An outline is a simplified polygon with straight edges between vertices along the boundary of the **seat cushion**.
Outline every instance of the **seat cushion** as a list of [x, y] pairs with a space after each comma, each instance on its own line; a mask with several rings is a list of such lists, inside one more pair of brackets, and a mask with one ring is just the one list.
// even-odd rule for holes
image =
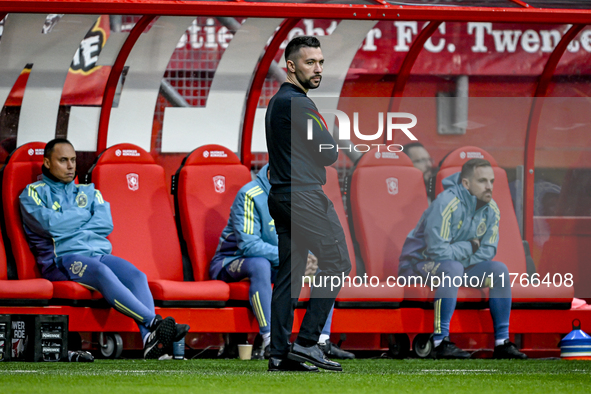
[[220, 301], [224, 302], [228, 300], [230, 296], [230, 288], [227, 283], [217, 280], [213, 280], [194, 282], [187, 281], [187, 282], [164, 280], [149, 281], [149, 286], [153, 296], [154, 300], [171, 301]]
[[0, 281], [0, 299], [48, 299], [52, 298], [54, 290], [52, 283], [45, 279], [30, 279], [28, 280], [4, 280]]
[[52, 282], [53, 286], [53, 297], [57, 299], [82, 300], [87, 300], [102, 299], [102, 294], [97, 291], [92, 291], [77, 283], [72, 281], [55, 281], [57, 282]]
[[249, 295], [250, 281], [246, 280], [244, 281], [234, 282], [228, 284], [230, 289], [230, 294], [229, 298], [232, 300], [243, 301], [249, 301]]
[[[512, 288], [512, 300], [513, 308], [526, 309], [569, 309], [573, 298], [574, 292], [573, 288], [563, 287], [551, 288], [545, 288], [523, 287], [516, 282]], [[465, 303], [488, 302], [490, 289], [486, 288], [481, 289], [460, 287], [458, 293], [458, 303]], [[433, 302], [435, 292], [424, 286], [409, 286], [405, 288], [405, 301]]]
[[398, 303], [402, 301], [404, 297], [404, 288], [400, 287], [389, 287], [384, 283], [380, 283], [375, 287], [367, 286], [353, 287], [346, 286], [342, 288], [335, 302], [340, 303], [336, 306], [342, 307], [342, 303], [350, 302], [363, 303], [378, 303], [374, 307], [379, 307], [379, 303]]
[[542, 285], [538, 287], [528, 286], [522, 286], [516, 281], [512, 288], [512, 303], [528, 303], [562, 304], [570, 306], [572, 303], [574, 295], [574, 288], [563, 286], [558, 287]]
[[[434, 302], [435, 291], [431, 291], [430, 287], [426, 286], [408, 286], [404, 288], [404, 297], [405, 301]], [[488, 289], [471, 288], [461, 287], [458, 290], [457, 302], [482, 302], [488, 300]]]

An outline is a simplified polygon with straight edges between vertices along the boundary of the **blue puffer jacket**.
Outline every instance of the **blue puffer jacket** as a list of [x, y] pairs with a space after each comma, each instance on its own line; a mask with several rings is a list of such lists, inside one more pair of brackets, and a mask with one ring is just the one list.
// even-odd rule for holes
[[[460, 262], [464, 267], [493, 259], [497, 251], [500, 214], [497, 204], [493, 200], [476, 210], [477, 200], [460, 182], [460, 174], [456, 173], [443, 180], [444, 190], [423, 214], [416, 227], [408, 235], [401, 253], [399, 271], [406, 269], [410, 264], [415, 264], [426, 261], [436, 261], [452, 260]], [[470, 240], [476, 238], [480, 239], [480, 246], [474, 254]]]
[[254, 181], [248, 183], [240, 189], [232, 205], [229, 220], [221, 235], [217, 249], [210, 266], [210, 277], [215, 280], [223, 267], [235, 260], [244, 257], [263, 257], [270, 261], [272, 267], [277, 267], [279, 263], [278, 250], [278, 237], [275, 230], [274, 221], [269, 212], [268, 205], [268, 196], [271, 186], [267, 178], [268, 164], [261, 168]]
[[47, 270], [62, 256], [68, 254], [80, 254], [86, 256], [92, 256], [110, 254], [112, 249], [111, 244], [106, 238], [113, 231], [113, 225], [109, 203], [105, 202], [100, 192], [94, 188], [94, 184], [82, 185], [77, 185], [73, 182], [66, 184], [51, 179], [44, 174], [42, 180], [28, 185], [19, 197], [24, 229], [31, 249], [36, 256], [37, 262], [40, 266], [42, 274]]

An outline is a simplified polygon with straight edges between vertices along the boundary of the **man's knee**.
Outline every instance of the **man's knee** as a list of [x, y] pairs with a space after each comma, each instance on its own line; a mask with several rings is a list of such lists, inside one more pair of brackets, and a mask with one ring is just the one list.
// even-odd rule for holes
[[507, 267], [504, 263], [496, 261], [490, 261], [490, 271], [496, 276], [501, 275], [505, 275], [505, 277], [508, 277], [509, 272]]
[[[442, 275], [440, 274], [444, 274], [447, 276], [452, 277], [461, 277], [464, 272], [464, 266], [460, 262], [456, 261], [449, 260], [447, 261], [440, 262], [441, 266], [437, 268], [437, 274]], [[436, 267], [439, 263], [435, 263]]]
[[143, 272], [136, 268], [137, 269], [132, 270], [131, 273], [131, 277], [130, 279], [135, 283], [147, 283], [147, 275]]
[[506, 296], [510, 296], [511, 291], [510, 278], [509, 274], [508, 269], [504, 263], [496, 261], [491, 261], [487, 264], [489, 264], [488, 270], [493, 277], [491, 292], [494, 288], [495, 293], [498, 291], [503, 291]]
[[84, 271], [79, 274], [81, 278], [84, 276], [90, 276], [94, 278], [99, 282], [108, 278], [113, 275], [113, 273], [110, 268], [99, 262], [90, 261], [86, 261], [83, 266], [82, 271]]
[[248, 276], [251, 280], [256, 279], [267, 280], [270, 284], [271, 278], [271, 265], [270, 261], [265, 258], [261, 257], [257, 257], [255, 258], [249, 258], [248, 263]]

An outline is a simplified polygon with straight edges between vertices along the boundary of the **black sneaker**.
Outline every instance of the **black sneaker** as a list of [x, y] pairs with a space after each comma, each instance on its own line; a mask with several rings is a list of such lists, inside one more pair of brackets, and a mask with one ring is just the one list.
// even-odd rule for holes
[[176, 323], [172, 317], [168, 317], [163, 320], [155, 320], [151, 327], [150, 326], [151, 331], [144, 347], [144, 359], [157, 359], [165, 353], [167, 349], [169, 349], [177, 334]]
[[253, 350], [252, 357], [251, 355], [251, 360], [262, 360], [269, 359], [270, 357], [270, 345], [267, 345], [263, 350], [263, 346], [261, 344], [261, 346]]
[[260, 360], [269, 359], [270, 355], [270, 345], [264, 346], [264, 342], [263, 337], [259, 334], [257, 334], [254, 341], [253, 346], [253, 350], [251, 360]]
[[355, 359], [355, 355], [353, 353], [346, 351], [342, 349], [337, 345], [330, 342], [331, 341], [327, 341], [323, 344], [319, 343], [318, 345], [325, 355], [330, 358], [341, 359]]
[[175, 337], [168, 348], [165, 349], [164, 354], [173, 355], [173, 346], [174, 342], [177, 342], [181, 340], [186, 336], [190, 329], [190, 326], [186, 324], [178, 324], [177, 322], [175, 329], [176, 329], [176, 333]]
[[94, 357], [90, 352], [81, 350], [77, 350], [79, 351], [68, 351], [68, 361], [71, 362], [92, 362], [94, 361]]
[[457, 347], [454, 343], [449, 340], [449, 337], [445, 336], [439, 346], [435, 347], [434, 351], [435, 353], [435, 358], [440, 359], [468, 359], [471, 355], [467, 352]]
[[173, 342], [177, 342], [181, 340], [186, 336], [190, 329], [190, 326], [186, 324], [178, 324], [177, 322], [176, 327], [176, 335]]
[[151, 324], [148, 328], [151, 331], [161, 323], [163, 319], [161, 315], [157, 314], [156, 314]]
[[494, 359], [528, 359], [527, 355], [519, 351], [515, 344], [506, 339], [503, 345], [495, 346], [493, 356]]

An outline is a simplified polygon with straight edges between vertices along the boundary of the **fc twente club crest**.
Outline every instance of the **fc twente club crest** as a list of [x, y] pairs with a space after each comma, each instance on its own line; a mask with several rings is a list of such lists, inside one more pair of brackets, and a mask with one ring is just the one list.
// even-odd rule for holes
[[390, 178], [386, 179], [388, 191], [389, 194], [394, 195], [398, 194], [398, 179], [396, 178]]
[[225, 191], [225, 177], [220, 175], [218, 176], [213, 177], [213, 181], [216, 193], [224, 193]]
[[139, 188], [139, 175], [134, 173], [129, 173], [131, 174], [127, 174], [127, 180], [128, 188], [132, 191], [137, 191]]

